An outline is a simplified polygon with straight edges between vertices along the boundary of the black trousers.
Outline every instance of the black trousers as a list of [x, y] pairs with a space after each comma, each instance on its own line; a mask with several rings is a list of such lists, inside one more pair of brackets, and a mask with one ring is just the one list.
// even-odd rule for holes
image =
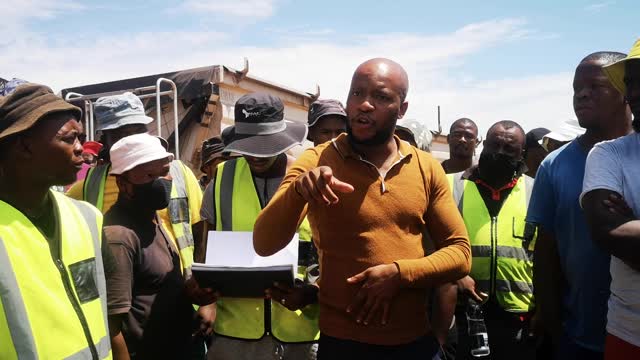
[[440, 347], [436, 338], [432, 336], [424, 336], [408, 344], [390, 346], [369, 344], [348, 340], [340, 339], [321, 334], [318, 350], [317, 360], [339, 360], [344, 359], [352, 360], [356, 359], [379, 360], [440, 360]]
[[470, 360], [474, 359], [491, 360], [536, 360], [536, 347], [535, 340], [528, 337], [529, 329], [529, 324], [527, 320], [522, 321], [517, 314], [507, 312], [501, 309], [499, 305], [491, 300], [483, 306], [491, 354], [489, 356], [480, 358], [473, 358], [470, 354], [470, 338], [468, 334], [468, 326], [464, 306], [458, 306], [456, 309], [456, 324], [458, 328], [458, 348], [456, 354], [456, 360]]

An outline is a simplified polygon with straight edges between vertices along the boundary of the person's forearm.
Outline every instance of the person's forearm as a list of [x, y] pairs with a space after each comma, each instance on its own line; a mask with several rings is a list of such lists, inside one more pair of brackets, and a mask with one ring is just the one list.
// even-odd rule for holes
[[205, 262], [206, 251], [207, 241], [207, 237], [208, 227], [206, 221], [200, 221], [192, 226], [192, 233], [194, 241], [194, 262], [203, 263]]
[[612, 255], [620, 259], [637, 268], [640, 263], [640, 220], [635, 219], [634, 214], [624, 214], [617, 211], [612, 211], [610, 207], [606, 203], [611, 201], [611, 196], [621, 198], [621, 195], [611, 190], [597, 189], [588, 192], [583, 196], [582, 201], [585, 217], [590, 228], [593, 240], [606, 251]]
[[640, 220], [633, 220], [620, 225], [607, 233], [599, 235], [600, 243], [614, 256], [637, 267], [640, 262]]
[[113, 359], [116, 360], [129, 360], [130, 356], [128, 350], [128, 348], [124, 339], [122, 332], [117, 332], [119, 333], [111, 338], [112, 351]]
[[255, 222], [253, 236], [253, 244], [257, 253], [262, 256], [268, 256], [273, 254], [285, 247], [296, 233], [300, 219], [304, 211], [306, 201], [295, 191], [293, 182], [282, 183], [280, 188], [268, 204], [261, 212]]
[[457, 300], [457, 287], [455, 283], [447, 283], [435, 289], [434, 304], [432, 318], [432, 326], [434, 334], [437, 338], [441, 345], [445, 343], [450, 329], [454, 314]]
[[461, 237], [449, 240], [450, 244], [425, 257], [417, 259], [409, 259], [399, 260], [395, 262], [398, 266], [402, 283], [404, 287], [423, 287], [438, 286], [442, 284], [455, 281], [469, 274], [471, 263], [471, 255], [470, 246], [467, 238]]
[[130, 358], [127, 346], [123, 335], [121, 331], [122, 329], [123, 319], [127, 314], [116, 314], [114, 315], [109, 315], [108, 318], [109, 332], [111, 339], [112, 354], [114, 360], [129, 360]]
[[555, 237], [551, 234], [544, 231], [544, 229], [540, 229], [534, 252], [535, 259], [533, 277], [535, 293], [536, 312], [539, 312], [543, 326], [548, 333], [553, 336], [554, 342], [557, 342], [561, 333], [562, 315], [561, 305], [563, 280], [564, 278], [562, 271]]

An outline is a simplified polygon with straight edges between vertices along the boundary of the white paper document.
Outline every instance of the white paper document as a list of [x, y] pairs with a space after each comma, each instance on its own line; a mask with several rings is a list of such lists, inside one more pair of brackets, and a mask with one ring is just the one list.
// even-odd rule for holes
[[270, 256], [266, 257], [262, 257], [255, 252], [253, 245], [253, 232], [219, 231], [210, 231], [208, 234], [208, 239], [205, 264], [217, 267], [264, 267], [286, 265], [290, 264], [297, 268], [298, 258], [298, 234], [296, 233], [293, 238], [285, 248]]
[[192, 269], [193, 274], [201, 287], [210, 287], [221, 292], [223, 297], [259, 297], [264, 296], [264, 290], [273, 286], [275, 281], [292, 286], [296, 276], [298, 261], [298, 235], [297, 233], [285, 248], [270, 256], [264, 257], [257, 254], [253, 247], [253, 232], [210, 231], [208, 235], [208, 239], [205, 264], [194, 263]]

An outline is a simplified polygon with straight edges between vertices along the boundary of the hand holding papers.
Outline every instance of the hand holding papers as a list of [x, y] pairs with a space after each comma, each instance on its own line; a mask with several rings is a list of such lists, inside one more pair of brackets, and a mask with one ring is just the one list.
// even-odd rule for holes
[[193, 274], [201, 287], [210, 287], [219, 292], [225, 297], [263, 297], [265, 289], [272, 287], [274, 282], [293, 286], [298, 262], [298, 235], [296, 234], [286, 247], [273, 255], [266, 257], [258, 256], [253, 247], [253, 233], [247, 232], [210, 231], [208, 235], [208, 240], [205, 264], [194, 263], [192, 269]]

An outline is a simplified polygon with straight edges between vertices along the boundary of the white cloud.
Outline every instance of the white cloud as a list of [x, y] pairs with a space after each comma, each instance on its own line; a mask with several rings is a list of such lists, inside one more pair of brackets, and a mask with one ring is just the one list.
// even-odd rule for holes
[[[0, 21], [0, 32], [4, 35], [9, 35], [17, 30], [24, 31], [24, 27], [30, 20], [43, 19], [50, 19], [62, 13], [69, 12], [75, 12], [86, 9], [83, 5], [76, 1], [70, 0], [22, 0], [18, 1], [13, 1], [10, 6], [6, 3], [2, 8], [2, 21]], [[7, 40], [0, 40], [0, 45]]]
[[[250, 59], [252, 74], [271, 81], [314, 93], [316, 83], [321, 86], [323, 98], [333, 97], [345, 101], [353, 69], [361, 62], [371, 57], [389, 57], [403, 65], [409, 74], [411, 86], [408, 98], [410, 105], [407, 117], [421, 119], [435, 130], [436, 106], [442, 105], [443, 126], [446, 130], [455, 118], [466, 116], [477, 120], [483, 132], [493, 122], [503, 119], [511, 119], [521, 122], [526, 129], [540, 124], [549, 126], [558, 121], [573, 116], [571, 109], [571, 74], [547, 74], [479, 81], [470, 74], [461, 73], [459, 65], [470, 59], [472, 55], [514, 40], [525, 40], [536, 34], [522, 19], [503, 19], [467, 25], [453, 32], [435, 35], [403, 33], [351, 36], [333, 34], [326, 38], [316, 36], [311, 29], [306, 41], [281, 39], [280, 44], [271, 46], [237, 46], [230, 35], [213, 32], [185, 32], [143, 33], [92, 38], [55, 39], [33, 34], [18, 37], [11, 47], [0, 47], [0, 76], [5, 78], [18, 77], [47, 84], [57, 90], [66, 87], [120, 79], [209, 65], [222, 64], [240, 67], [243, 55]], [[342, 43], [335, 42], [336, 37], [342, 39]]]
[[615, 4], [615, 1], [608, 1], [604, 2], [591, 4], [583, 8], [587, 12], [594, 13], [598, 13], [602, 11], [608, 7]]
[[276, 0], [237, 0], [233, 1], [219, 0], [210, 0], [206, 1], [198, 0], [187, 0], [177, 8], [179, 9], [203, 15], [211, 15], [223, 17], [227, 16], [247, 19], [250, 20], [256, 20], [271, 17], [275, 11]]

